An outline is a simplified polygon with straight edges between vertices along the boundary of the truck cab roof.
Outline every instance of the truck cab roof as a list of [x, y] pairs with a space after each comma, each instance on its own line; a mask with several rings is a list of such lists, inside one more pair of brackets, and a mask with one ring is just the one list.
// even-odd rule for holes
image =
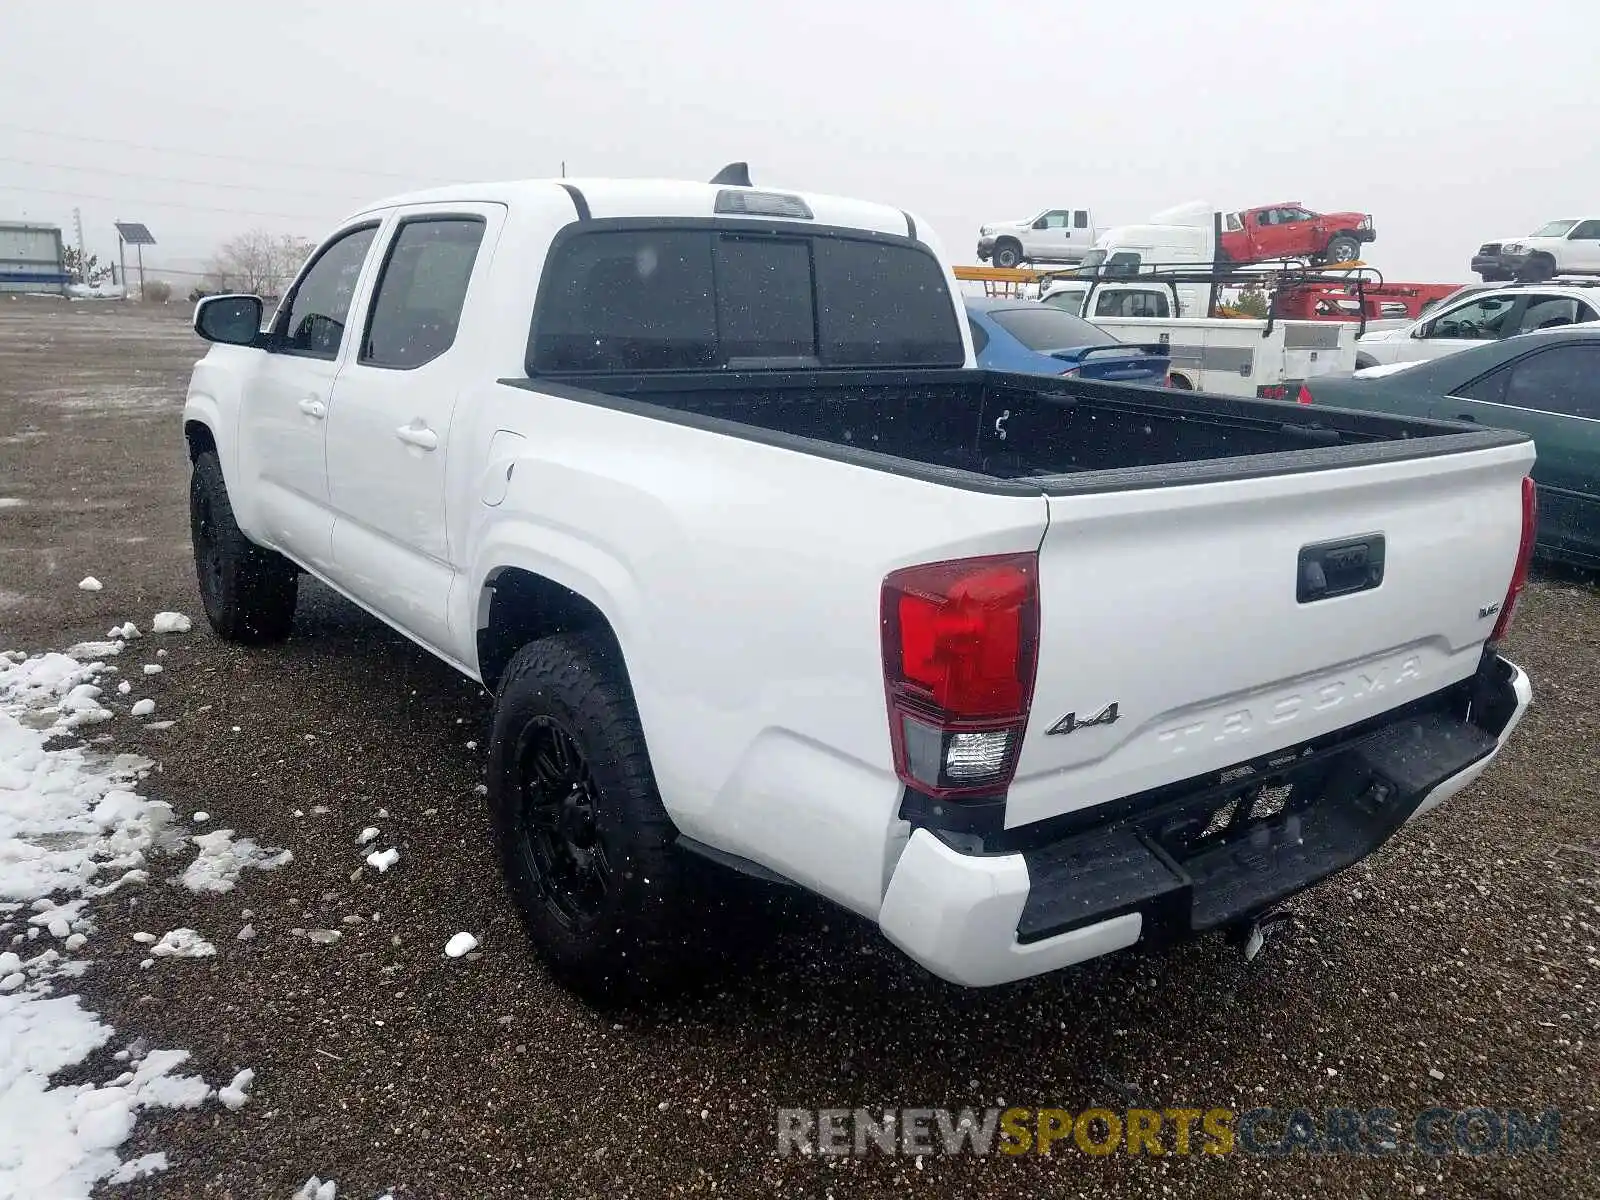
[[[745, 217], [757, 220], [801, 220], [817, 226], [833, 226], [909, 237], [926, 241], [927, 226], [902, 209], [872, 202], [778, 187], [747, 187], [667, 179], [543, 178], [450, 185], [391, 196], [352, 213], [350, 219], [405, 206], [487, 202], [516, 206], [545, 202], [565, 192], [579, 219], [643, 217]], [[744, 200], [722, 199], [731, 195], [743, 195]]]

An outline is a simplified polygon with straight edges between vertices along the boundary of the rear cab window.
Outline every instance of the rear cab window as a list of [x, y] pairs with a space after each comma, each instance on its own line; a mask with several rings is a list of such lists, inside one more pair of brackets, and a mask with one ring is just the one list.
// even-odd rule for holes
[[712, 222], [688, 227], [576, 227], [558, 239], [549, 256], [535, 308], [526, 358], [528, 374], [777, 369], [807, 367], [964, 366], [965, 354], [956, 308], [938, 260], [920, 244], [885, 236], [762, 227], [743, 222]]

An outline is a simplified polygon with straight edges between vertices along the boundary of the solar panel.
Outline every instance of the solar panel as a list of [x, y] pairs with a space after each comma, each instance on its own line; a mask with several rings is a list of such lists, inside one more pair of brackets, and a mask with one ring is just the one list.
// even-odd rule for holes
[[147, 226], [141, 223], [123, 222], [115, 222], [115, 226], [121, 239], [125, 244], [139, 246], [157, 244]]

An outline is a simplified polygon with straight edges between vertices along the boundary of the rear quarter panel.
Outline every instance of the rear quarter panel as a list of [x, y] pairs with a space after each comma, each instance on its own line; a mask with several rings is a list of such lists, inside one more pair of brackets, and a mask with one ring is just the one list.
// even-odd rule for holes
[[480, 612], [481, 582], [505, 565], [550, 577], [586, 597], [604, 613], [621, 643], [663, 801], [681, 833], [769, 867], [861, 912], [874, 914], [900, 837], [899, 784], [892, 767], [882, 669], [879, 612], [883, 576], [910, 563], [1038, 548], [1048, 511], [1043, 495], [996, 495], [966, 491], [503, 384], [477, 392], [462, 409], [476, 414], [479, 438], [498, 428], [525, 438], [502, 502], [490, 508], [474, 498], [462, 586], [452, 598], [452, 621], [468, 644]]

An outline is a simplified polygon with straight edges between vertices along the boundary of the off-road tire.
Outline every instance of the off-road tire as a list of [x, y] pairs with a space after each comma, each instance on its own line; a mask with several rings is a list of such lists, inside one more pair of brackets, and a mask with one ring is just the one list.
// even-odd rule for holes
[[191, 534], [200, 596], [207, 620], [218, 635], [229, 642], [257, 645], [282, 641], [291, 632], [297, 599], [299, 573], [295, 565], [273, 551], [257, 546], [244, 535], [235, 519], [216, 452], [204, 451], [193, 462], [190, 492]]
[[[676, 833], [657, 791], [641, 725], [619, 652], [608, 637], [566, 632], [528, 644], [513, 656], [499, 684], [487, 765], [488, 800], [506, 882], [533, 943], [554, 974], [578, 991], [599, 999], [625, 1001], [680, 981], [687, 903], [684, 863], [675, 843]], [[603, 847], [613, 883], [601, 899], [594, 919], [577, 920], [551, 898], [552, 881], [541, 877], [523, 790], [525, 744], [539, 724], [561, 728], [576, 744], [593, 787], [593, 831]]]
[[1350, 234], [1338, 234], [1329, 240], [1325, 252], [1325, 261], [1333, 263], [1357, 260], [1361, 253], [1359, 240]]

